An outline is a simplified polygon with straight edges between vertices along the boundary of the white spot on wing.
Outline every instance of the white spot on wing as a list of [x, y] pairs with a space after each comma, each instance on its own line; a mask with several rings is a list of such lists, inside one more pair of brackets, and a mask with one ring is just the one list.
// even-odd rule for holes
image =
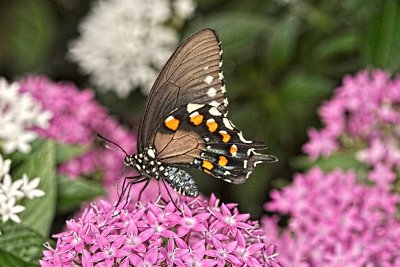
[[224, 118], [223, 117], [223, 122], [226, 128], [231, 129], [229, 130], [234, 130], [234, 129], [230, 121], [228, 120], [230, 119]]
[[187, 111], [190, 113], [198, 109], [203, 107], [204, 105], [202, 104], [191, 103], [187, 104]]
[[223, 61], [222, 59], [219, 63], [219, 67], [222, 67], [223, 63]]
[[210, 67], [206, 66], [205, 65], [204, 70], [208, 70], [209, 68]]
[[262, 163], [262, 161], [255, 161], [253, 164], [254, 167], [256, 167], [256, 165]]
[[251, 149], [248, 149], [247, 154], [249, 157], [252, 152], [254, 154], [255, 149], [254, 148], [249, 148]]
[[251, 171], [246, 174], [246, 178], [247, 180], [252, 172]]
[[239, 132], [238, 135], [240, 140], [244, 143], [252, 143], [252, 141], [246, 140], [243, 136], [242, 132]]
[[152, 149], [148, 149], [147, 152], [148, 156], [151, 158], [155, 158], [155, 151]]
[[222, 80], [223, 80], [224, 77], [222, 72], [220, 72], [219, 75], [219, 79]]
[[244, 169], [248, 168], [247, 167], [248, 161], [246, 160], [244, 160], [243, 165], [244, 165]]
[[[230, 175], [230, 172], [228, 171], [226, 171], [225, 170], [224, 175]], [[231, 183], [231, 180], [230, 181]]]
[[219, 55], [222, 55], [223, 54], [223, 50], [221, 49], [219, 53]]
[[207, 92], [207, 95], [210, 97], [214, 97], [216, 95], [217, 91], [215, 88], [211, 87], [210, 87]]
[[225, 106], [228, 106], [228, 102], [227, 98], [224, 98], [223, 102]]
[[209, 109], [209, 113], [214, 116], [220, 116], [223, 114], [215, 107], [213, 107]]
[[216, 107], [217, 107], [221, 104], [219, 103], [218, 102], [214, 100], [215, 101], [210, 102], [209, 105]]
[[226, 89], [224, 84], [222, 87], [221, 85], [221, 89], [222, 93], [226, 93]]
[[199, 115], [199, 112], [195, 111], [197, 112], [192, 113], [189, 117], [191, 118]]
[[211, 84], [214, 79], [212, 76], [207, 76], [204, 80], [205, 83], [210, 84]]
[[166, 122], [170, 121], [174, 119], [174, 117], [172, 115], [170, 116], [165, 120]]

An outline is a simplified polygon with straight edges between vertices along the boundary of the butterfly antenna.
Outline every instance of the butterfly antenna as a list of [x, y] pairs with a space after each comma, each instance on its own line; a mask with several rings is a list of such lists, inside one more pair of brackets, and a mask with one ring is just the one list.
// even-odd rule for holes
[[126, 156], [130, 156], [129, 155], [121, 146], [114, 142], [106, 138], [98, 133], [97, 132], [97, 136], [105, 141], [110, 143], [114, 145], [120, 149]]

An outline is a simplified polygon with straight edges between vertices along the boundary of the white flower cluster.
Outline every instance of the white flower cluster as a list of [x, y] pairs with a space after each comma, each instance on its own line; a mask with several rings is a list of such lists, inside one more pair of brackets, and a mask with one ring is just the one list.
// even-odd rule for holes
[[31, 199], [44, 196], [45, 193], [41, 189], [36, 189], [40, 182], [40, 178], [38, 176], [30, 181], [25, 173], [22, 178], [14, 181], [13, 182], [9, 173], [11, 162], [11, 160], [9, 159], [4, 160], [0, 154], [0, 219], [4, 222], [11, 220], [19, 224], [21, 221], [17, 214], [25, 210], [25, 207], [21, 205], [17, 205], [17, 201], [26, 198]]
[[34, 126], [43, 128], [47, 127], [52, 114], [48, 111], [43, 111], [40, 104], [28, 93], [21, 93], [19, 90], [20, 87], [18, 83], [13, 83], [9, 84], [6, 80], [0, 77], [0, 147], [4, 153], [11, 153], [18, 150], [24, 153], [29, 152], [31, 148], [29, 144], [32, 141], [37, 137], [36, 133], [30, 130]]
[[119, 97], [125, 97], [134, 89], [140, 87], [147, 94], [159, 71], [172, 53], [178, 42], [178, 35], [176, 31], [171, 25], [175, 23], [181, 25], [184, 20], [193, 14], [195, 7], [193, 0], [104, 0], [97, 2], [89, 14], [80, 25], [81, 36], [71, 44], [69, 55], [73, 61], [77, 62], [85, 73], [90, 75], [92, 82], [103, 91], [111, 90], [116, 92]]

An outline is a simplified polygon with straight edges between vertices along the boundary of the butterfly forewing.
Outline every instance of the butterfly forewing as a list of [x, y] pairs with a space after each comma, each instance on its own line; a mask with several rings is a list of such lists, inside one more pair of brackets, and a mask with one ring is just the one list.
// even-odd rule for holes
[[186, 105], [190, 103], [197, 104], [209, 104], [215, 106], [224, 114], [227, 112], [227, 103], [224, 83], [222, 71], [222, 64], [220, 42], [218, 36], [213, 30], [205, 29], [188, 38], [172, 55], [160, 73], [151, 90], [140, 125], [138, 140], [138, 149], [140, 153], [145, 147], [153, 144], [156, 133], [160, 126], [168, 115], [178, 108]]

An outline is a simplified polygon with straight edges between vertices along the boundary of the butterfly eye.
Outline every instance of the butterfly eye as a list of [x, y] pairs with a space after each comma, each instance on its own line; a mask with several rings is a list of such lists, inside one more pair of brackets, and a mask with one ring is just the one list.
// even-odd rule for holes
[[132, 165], [132, 158], [130, 156], [126, 156], [124, 159], [124, 163], [127, 167], [128, 166]]

